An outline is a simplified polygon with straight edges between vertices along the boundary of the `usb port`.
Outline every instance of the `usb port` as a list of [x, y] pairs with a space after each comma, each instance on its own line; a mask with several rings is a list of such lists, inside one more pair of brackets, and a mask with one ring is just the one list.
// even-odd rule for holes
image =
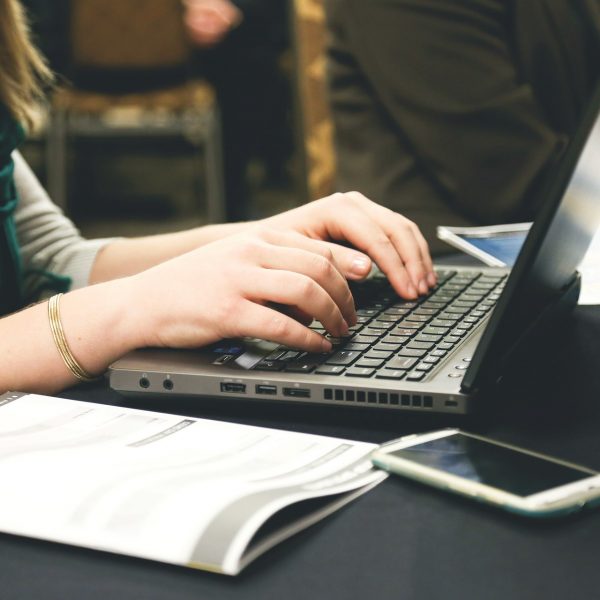
[[305, 388], [287, 388], [283, 387], [283, 395], [285, 396], [303, 398], [310, 398], [310, 390]]
[[241, 383], [225, 382], [227, 383], [221, 383], [220, 386], [221, 392], [232, 393], [246, 393], [246, 385]]
[[258, 394], [273, 395], [277, 393], [277, 388], [273, 385], [268, 385], [260, 384], [255, 386], [255, 392]]

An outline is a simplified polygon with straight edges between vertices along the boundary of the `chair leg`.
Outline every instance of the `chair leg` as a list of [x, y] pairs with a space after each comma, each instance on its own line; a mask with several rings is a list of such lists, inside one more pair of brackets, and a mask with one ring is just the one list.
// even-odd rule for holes
[[222, 146], [220, 120], [218, 109], [215, 107], [207, 119], [206, 138], [204, 156], [206, 184], [207, 208], [207, 215], [209, 223], [216, 223], [223, 222], [225, 218], [225, 196], [223, 174]]
[[55, 109], [52, 113], [49, 124], [46, 151], [46, 163], [48, 190], [49, 195], [56, 205], [66, 211], [67, 207], [67, 170], [66, 159], [67, 133], [66, 114], [64, 110], [60, 109]]

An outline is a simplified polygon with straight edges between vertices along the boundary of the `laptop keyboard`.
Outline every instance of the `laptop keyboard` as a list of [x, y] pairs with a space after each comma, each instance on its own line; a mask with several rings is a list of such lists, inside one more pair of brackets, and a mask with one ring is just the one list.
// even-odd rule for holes
[[311, 328], [324, 334], [333, 344], [333, 350], [325, 354], [309, 354], [281, 346], [272, 352], [253, 368], [260, 371], [281, 371], [297, 373], [311, 373], [351, 377], [415, 381], [423, 381], [428, 374], [493, 308], [504, 286], [506, 275], [463, 271], [437, 270], [438, 284], [426, 295], [415, 301], [404, 301], [395, 292], [385, 277], [379, 276], [352, 287], [357, 312], [358, 322], [345, 338], [334, 338], [327, 334], [319, 322], [313, 322]]

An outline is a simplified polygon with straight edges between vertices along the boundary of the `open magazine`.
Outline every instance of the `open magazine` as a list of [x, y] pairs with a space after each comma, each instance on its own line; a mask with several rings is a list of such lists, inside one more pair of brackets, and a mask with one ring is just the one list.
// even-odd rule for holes
[[373, 468], [368, 456], [375, 445], [347, 440], [90, 403], [32, 394], [8, 393], [0, 396], [0, 477], [3, 491], [0, 497], [0, 531], [209, 570], [234, 576], [257, 556], [285, 538], [319, 520], [383, 480], [387, 475]]

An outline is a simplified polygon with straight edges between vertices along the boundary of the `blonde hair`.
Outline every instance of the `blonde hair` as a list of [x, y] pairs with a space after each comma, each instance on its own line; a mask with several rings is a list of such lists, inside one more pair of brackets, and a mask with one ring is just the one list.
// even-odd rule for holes
[[8, 110], [24, 127], [29, 129], [35, 126], [39, 112], [39, 108], [44, 96], [44, 88], [52, 79], [52, 75], [44, 59], [32, 43], [30, 39], [30, 31], [23, 7], [18, 0], [0, 0], [0, 101]]

